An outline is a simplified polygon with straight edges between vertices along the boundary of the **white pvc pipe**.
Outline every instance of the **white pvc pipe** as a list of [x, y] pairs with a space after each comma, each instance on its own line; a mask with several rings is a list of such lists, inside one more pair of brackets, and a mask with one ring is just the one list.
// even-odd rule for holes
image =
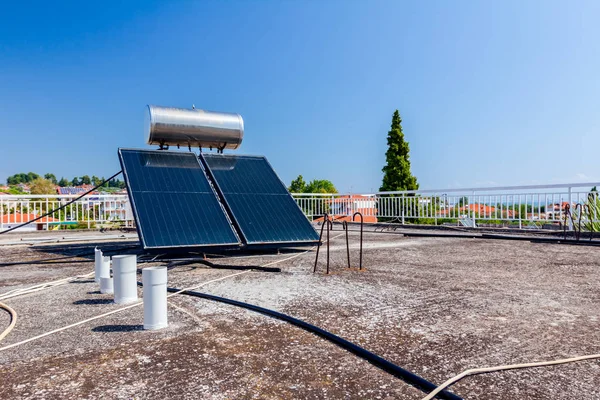
[[100, 282], [102, 278], [110, 278], [110, 262], [111, 260], [109, 256], [102, 256], [99, 268], [99, 272], [98, 270], [100, 280]]
[[159, 329], [167, 327], [168, 323], [167, 318], [167, 266], [161, 266], [159, 267], [150, 267], [142, 269], [144, 321], [144, 329], [151, 330]]
[[114, 285], [113, 278], [109, 277], [101, 277], [100, 280], [100, 292], [103, 294], [113, 294], [114, 292]]
[[103, 255], [101, 250], [97, 248], [95, 248], [95, 268], [94, 273], [95, 271], [95, 276], [94, 278], [96, 283], [100, 283], [100, 264], [102, 263], [102, 259]]
[[118, 255], [112, 257], [113, 263], [114, 289], [114, 302], [118, 304], [124, 304], [136, 301], [137, 299], [137, 293], [136, 270], [137, 268], [136, 255]]

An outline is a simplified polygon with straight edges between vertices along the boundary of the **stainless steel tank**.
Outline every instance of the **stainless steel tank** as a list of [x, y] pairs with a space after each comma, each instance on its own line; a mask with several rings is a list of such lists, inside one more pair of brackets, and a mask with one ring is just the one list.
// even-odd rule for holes
[[237, 149], [242, 143], [244, 132], [243, 118], [238, 114], [207, 111], [198, 109], [185, 109], [148, 105], [146, 110], [145, 133], [147, 143], [152, 145], [171, 146], [175, 145], [207, 148], [226, 149]]

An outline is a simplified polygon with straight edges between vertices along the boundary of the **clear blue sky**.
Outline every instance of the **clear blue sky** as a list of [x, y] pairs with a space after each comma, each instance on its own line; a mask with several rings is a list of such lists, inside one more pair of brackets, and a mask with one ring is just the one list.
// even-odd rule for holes
[[143, 141], [143, 114], [146, 103], [237, 112], [245, 118], [246, 133], [240, 153], [266, 155], [286, 183], [301, 173], [307, 179], [331, 179], [340, 191], [369, 191], [379, 189], [387, 135], [393, 111], [399, 108], [411, 150], [412, 169], [422, 188], [440, 188], [600, 180], [600, 1], [569, 2], [550, 1], [456, 2], [349, 1], [125, 2], [119, 5], [100, 2], [39, 2], [5, 2], [0, 15], [0, 181], [17, 172], [55, 173], [59, 178], [85, 174], [107, 176], [119, 170], [117, 147], [149, 148]]

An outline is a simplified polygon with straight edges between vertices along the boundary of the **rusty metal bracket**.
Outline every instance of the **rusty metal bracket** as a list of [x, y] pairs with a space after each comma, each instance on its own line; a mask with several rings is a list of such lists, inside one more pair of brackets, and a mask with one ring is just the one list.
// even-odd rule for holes
[[575, 235], [576, 242], [580, 240], [581, 232], [581, 223], [582, 215], [584, 211], [584, 206], [588, 206], [580, 203], [575, 204], [575, 209], [579, 211], [578, 214], [579, 214], [577, 224], [575, 221], [571, 212], [571, 208], [570, 204], [565, 204], [565, 213], [564, 232], [563, 236], [565, 241], [567, 238], [567, 225], [568, 219], [570, 219]]
[[362, 213], [358, 212], [355, 212], [352, 217], [352, 221], [354, 222], [355, 218], [355, 216], [359, 215], [360, 217], [360, 224], [361, 222], [360, 229], [360, 254], [359, 265], [359, 269], [362, 270], [363, 252], [363, 227], [364, 219]]
[[573, 221], [572, 216], [570, 210], [570, 204], [567, 203], [564, 208], [564, 216], [563, 233], [563, 237], [565, 241], [567, 238], [567, 226], [568, 220], [570, 217], [572, 223]]
[[349, 243], [348, 229], [348, 225], [347, 221], [344, 220], [342, 224], [343, 229], [345, 230], [347, 254], [347, 268], [351, 268], [350, 260]]
[[319, 254], [319, 251], [322, 243], [323, 231], [327, 224], [327, 268], [326, 273], [329, 274], [330, 264], [330, 250], [329, 246], [330, 240], [330, 232], [333, 228], [333, 224], [328, 214], [325, 214], [323, 224], [321, 228], [317, 249], [314, 267], [313, 273], [316, 273]]
[[577, 203], [575, 207], [577, 211], [578, 210], [579, 210], [578, 214], [578, 229], [576, 229], [576, 240], [578, 241], [580, 240], [581, 232], [581, 222], [583, 211], [583, 206], [581, 203]]

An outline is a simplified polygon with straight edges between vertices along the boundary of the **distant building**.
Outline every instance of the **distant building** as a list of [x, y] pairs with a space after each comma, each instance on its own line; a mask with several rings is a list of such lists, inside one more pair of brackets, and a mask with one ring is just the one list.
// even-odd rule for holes
[[561, 220], [564, 218], [564, 213], [566, 209], [569, 205], [569, 202], [563, 202], [557, 203], [547, 205], [545, 211], [545, 215], [546, 219]]
[[28, 194], [30, 193], [30, 186], [24, 183], [20, 183], [17, 185], [15, 185], [19, 188], [25, 193]]
[[[363, 216], [365, 223], [377, 223], [377, 211], [375, 198], [361, 195], [343, 195], [327, 201], [329, 208], [328, 214], [336, 221], [352, 221], [352, 217], [356, 212], [360, 212]], [[360, 217], [357, 216], [355, 220], [360, 222]], [[316, 221], [322, 221], [323, 217], [314, 220]]]
[[[57, 194], [62, 195], [79, 195], [84, 193], [88, 191], [94, 187], [95, 186], [89, 185], [79, 185], [81, 186], [71, 187], [73, 186], [67, 187], [57, 187]], [[98, 191], [94, 191], [89, 194], [99, 194], [99, 192]]]
[[[37, 214], [29, 214], [14, 213], [10, 214], [3, 215], [0, 221], [1, 227], [3, 229], [9, 229], [19, 225], [37, 218]], [[60, 221], [56, 219], [51, 217], [44, 217], [38, 221], [17, 229], [14, 231], [24, 231], [47, 230], [49, 225]]]
[[444, 217], [446, 216], [455, 218], [460, 217], [470, 217], [474, 212], [477, 217], [496, 218], [513, 218], [516, 212], [511, 209], [503, 208], [502, 210], [495, 207], [484, 204], [477, 203], [474, 203], [459, 207], [453, 207], [442, 209], [439, 211], [438, 215]]

